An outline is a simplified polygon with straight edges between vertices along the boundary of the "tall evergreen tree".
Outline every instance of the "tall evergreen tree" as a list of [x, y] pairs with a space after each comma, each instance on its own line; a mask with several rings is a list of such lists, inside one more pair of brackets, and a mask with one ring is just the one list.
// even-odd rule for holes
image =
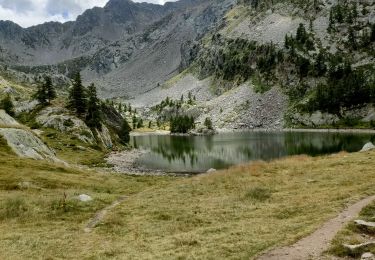
[[34, 98], [39, 101], [40, 104], [42, 105], [46, 105], [47, 103], [47, 94], [45, 90], [45, 84], [39, 83], [37, 87], [37, 90], [35, 94], [34, 93]]
[[86, 122], [89, 127], [91, 127], [101, 129], [101, 118], [100, 105], [100, 101], [97, 96], [97, 94], [96, 87], [92, 83], [88, 88], [88, 92], [87, 90], [88, 96], [87, 109]]
[[45, 80], [43, 87], [44, 85], [44, 90], [46, 93], [46, 97], [49, 103], [54, 99], [57, 97], [56, 92], [53, 85], [51, 77], [47, 76], [46, 75]]
[[49, 76], [46, 76], [43, 83], [39, 84], [36, 92], [34, 95], [34, 97], [38, 100], [41, 105], [44, 105], [49, 104], [52, 100], [56, 98], [56, 93], [53, 85], [52, 80]]
[[371, 30], [371, 34], [370, 38], [371, 42], [375, 42], [375, 22], [373, 25], [372, 23]]
[[119, 133], [120, 142], [123, 144], [128, 144], [130, 140], [130, 133], [132, 129], [131, 128], [129, 124], [126, 119], [124, 119], [122, 124], [121, 129]]
[[14, 106], [12, 102], [11, 98], [9, 94], [8, 94], [1, 100], [0, 104], [0, 108], [6, 111], [6, 113], [10, 115], [10, 116], [14, 116], [15, 114]]
[[308, 37], [304, 24], [300, 23], [298, 29], [297, 28], [296, 40], [302, 44], [303, 44], [307, 41]]
[[82, 84], [81, 76], [78, 72], [75, 77], [73, 85], [69, 93], [69, 102], [68, 107], [75, 112], [78, 116], [82, 116], [85, 114], [86, 110], [86, 99], [85, 90]]

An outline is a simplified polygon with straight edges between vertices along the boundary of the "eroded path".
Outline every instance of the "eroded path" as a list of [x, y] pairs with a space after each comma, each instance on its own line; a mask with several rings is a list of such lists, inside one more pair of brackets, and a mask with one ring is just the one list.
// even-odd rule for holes
[[90, 220], [85, 227], [84, 230], [87, 233], [91, 232], [96, 226], [99, 223], [103, 220], [107, 213], [119, 205], [127, 199], [127, 197], [126, 196], [122, 196], [111, 204], [95, 214], [95, 216], [91, 219]]
[[328, 248], [335, 235], [360, 213], [361, 209], [368, 205], [375, 199], [375, 195], [366, 198], [350, 206], [336, 217], [328, 221], [320, 228], [310, 235], [300, 240], [292, 245], [272, 250], [257, 258], [259, 260], [293, 260], [322, 259], [322, 255]]

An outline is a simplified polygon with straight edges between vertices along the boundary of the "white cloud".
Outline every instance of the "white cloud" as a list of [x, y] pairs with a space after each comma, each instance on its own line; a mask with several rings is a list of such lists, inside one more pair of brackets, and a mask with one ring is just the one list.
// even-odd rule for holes
[[[53, 21], [66, 22], [74, 19], [85, 10], [95, 6], [102, 7], [109, 1], [107, 0], [0, 0], [0, 20], [10, 20], [24, 27], [27, 27], [49, 21]], [[135, 0], [135, 2], [148, 2], [158, 4], [164, 4], [167, 0]], [[172, 1], [176, 0], [168, 0]]]

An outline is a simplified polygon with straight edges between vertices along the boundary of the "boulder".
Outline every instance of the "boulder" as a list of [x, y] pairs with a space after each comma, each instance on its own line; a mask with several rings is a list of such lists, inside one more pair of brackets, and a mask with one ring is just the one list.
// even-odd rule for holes
[[346, 244], [343, 245], [344, 247], [352, 251], [360, 250], [365, 249], [370, 246], [371, 246], [375, 245], [375, 241], [370, 241], [366, 242], [359, 244], [352, 245]]
[[20, 127], [21, 125], [13, 118], [7, 114], [4, 110], [0, 110], [0, 126], [11, 127]]
[[39, 102], [37, 100], [33, 100], [31, 101], [25, 101], [17, 102], [15, 105], [15, 110], [17, 114], [24, 112], [30, 112], [35, 109], [38, 104], [39, 106]]
[[100, 131], [96, 129], [98, 139], [100, 140], [103, 145], [104, 146], [108, 149], [111, 149], [113, 146], [113, 144], [110, 133], [107, 127], [103, 124], [102, 123], [101, 131]]
[[369, 228], [375, 228], [375, 222], [369, 222], [362, 220], [356, 220], [354, 221], [357, 225]]
[[20, 157], [33, 159], [38, 160], [46, 160], [56, 162], [63, 162], [58, 159], [53, 151], [48, 147], [36, 136], [31, 132], [23, 129], [7, 128], [0, 128], [0, 135], [6, 140], [8, 145], [13, 151], [15, 153]]
[[75, 136], [80, 140], [86, 143], [91, 144], [95, 144], [96, 142], [94, 135], [91, 130], [84, 121], [72, 115], [69, 115], [69, 111], [63, 108], [55, 107], [47, 107], [40, 112], [36, 118], [36, 122], [43, 127], [48, 128], [52, 128], [62, 132], [70, 133]]
[[78, 196], [78, 200], [80, 200], [82, 202], [88, 202], [93, 200], [94, 199], [90, 196], [85, 194], [82, 194]]
[[373, 143], [371, 142], [365, 144], [360, 152], [365, 152], [375, 149], [375, 147]]
[[363, 254], [362, 253], [361, 260], [375, 260], [375, 258], [374, 254], [370, 253], [371, 252], [367, 252]]

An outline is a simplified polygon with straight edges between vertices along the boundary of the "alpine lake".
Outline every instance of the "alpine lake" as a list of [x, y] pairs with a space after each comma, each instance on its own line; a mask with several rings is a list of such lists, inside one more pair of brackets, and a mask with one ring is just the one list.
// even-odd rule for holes
[[303, 132], [271, 132], [250, 131], [244, 132], [223, 133], [211, 136], [189, 136], [155, 135], [131, 136], [131, 143], [135, 148], [147, 151], [136, 162], [137, 164], [152, 170], [159, 170], [167, 172], [184, 173], [203, 173], [210, 169], [224, 169], [234, 165], [262, 160], [267, 161], [283, 157], [302, 154], [314, 156], [337, 153], [342, 151], [351, 152], [359, 152], [367, 142], [375, 142], [375, 134], [367, 133], [325, 132], [313, 132], [309, 131]]

